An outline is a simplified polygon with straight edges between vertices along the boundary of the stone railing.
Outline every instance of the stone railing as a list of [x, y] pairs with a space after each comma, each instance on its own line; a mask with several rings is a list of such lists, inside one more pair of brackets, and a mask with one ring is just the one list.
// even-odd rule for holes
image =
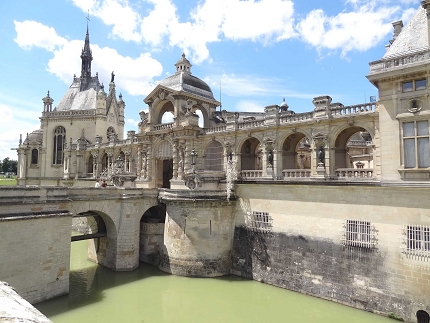
[[282, 171], [283, 177], [284, 179], [297, 178], [309, 178], [311, 175], [311, 170], [309, 169], [285, 169]]
[[356, 105], [348, 106], [341, 106], [333, 108], [331, 110], [332, 115], [335, 116], [347, 115], [364, 113], [369, 112], [374, 112], [376, 108], [376, 104], [377, 103], [373, 102], [372, 103], [368, 103]]
[[221, 126], [217, 126], [208, 128], [203, 128], [202, 131], [204, 134], [215, 133], [222, 132], [226, 131], [226, 125], [219, 125]]
[[90, 109], [92, 110], [73, 110], [59, 111], [43, 112], [42, 116], [43, 115], [45, 117], [54, 117], [73, 116], [91, 116], [96, 115], [96, 110], [94, 109]]
[[359, 168], [361, 169], [353, 168], [340, 168], [335, 170], [336, 177], [341, 178], [356, 178], [354, 179], [361, 178], [372, 178], [373, 176], [373, 169], [371, 168]]
[[167, 123], [163, 124], [153, 125], [153, 130], [155, 131], [164, 130], [168, 130], [173, 128], [173, 122], [171, 123]]
[[87, 145], [87, 150], [97, 148], [105, 148], [113, 146], [121, 145], [125, 145], [128, 144], [128, 140], [126, 139], [122, 140], [119, 140], [107, 142], [102, 143], [98, 143]]
[[370, 74], [378, 73], [390, 70], [396, 68], [403, 67], [407, 65], [419, 62], [422, 62], [430, 59], [430, 51], [424, 50], [425, 51], [420, 51], [413, 53], [400, 57], [387, 58], [382, 60], [375, 61], [370, 63]]
[[264, 120], [254, 120], [256, 121], [252, 121], [246, 122], [238, 123], [238, 129], [242, 129], [255, 128], [259, 127], [264, 126]]
[[304, 121], [308, 120], [313, 119], [313, 112], [304, 112], [306, 113], [301, 113], [283, 116], [281, 115], [279, 118], [279, 120], [280, 124], [287, 123], [291, 123]]
[[240, 177], [241, 175], [242, 179], [250, 179], [261, 178], [263, 174], [263, 171], [261, 170], [243, 170], [240, 173]]
[[372, 141], [356, 140], [351, 140], [348, 142], [348, 146], [372, 146], [373, 144], [373, 142]]

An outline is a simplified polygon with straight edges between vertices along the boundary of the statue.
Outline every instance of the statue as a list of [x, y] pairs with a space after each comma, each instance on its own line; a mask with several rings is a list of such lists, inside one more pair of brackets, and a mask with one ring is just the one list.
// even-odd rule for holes
[[114, 71], [112, 71], [111, 76], [111, 83], [115, 82], [114, 81], [114, 77], [115, 77]]
[[269, 150], [268, 155], [268, 161], [270, 166], [273, 166], [273, 150]]
[[319, 162], [319, 163], [324, 165], [325, 163], [325, 154], [324, 147], [322, 146], [320, 146], [318, 152], [317, 151], [317, 155]]

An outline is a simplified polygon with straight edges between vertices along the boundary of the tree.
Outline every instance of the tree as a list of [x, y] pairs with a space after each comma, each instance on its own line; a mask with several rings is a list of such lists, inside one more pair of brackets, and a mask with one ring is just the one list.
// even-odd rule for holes
[[5, 158], [4, 158], [1, 164], [1, 169], [4, 173], [8, 172], [12, 172], [16, 173], [17, 171], [17, 162], [16, 160], [12, 160], [8, 157], [7, 157]]

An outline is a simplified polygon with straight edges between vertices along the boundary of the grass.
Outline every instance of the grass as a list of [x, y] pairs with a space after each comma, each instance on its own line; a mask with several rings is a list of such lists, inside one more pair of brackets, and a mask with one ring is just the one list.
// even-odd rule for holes
[[13, 186], [17, 185], [16, 175], [11, 178], [7, 178], [3, 176], [0, 176], [0, 186]]

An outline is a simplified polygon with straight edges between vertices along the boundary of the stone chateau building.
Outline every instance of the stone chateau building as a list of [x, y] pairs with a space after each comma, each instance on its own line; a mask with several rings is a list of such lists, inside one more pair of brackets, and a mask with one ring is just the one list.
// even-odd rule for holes
[[[156, 193], [158, 204], [146, 209], [132, 209], [138, 216], [130, 240], [135, 241], [127, 265], [119, 266], [120, 254], [109, 250], [119, 245], [119, 220], [106, 209], [89, 209], [73, 216], [97, 214], [107, 223], [107, 235], [90, 244], [90, 258], [115, 270], [130, 270], [138, 266], [139, 260], [153, 264], [165, 271], [180, 275], [206, 277], [234, 274], [385, 315], [393, 313], [411, 322], [427, 322], [430, 311], [430, 121], [430, 0], [425, 0], [406, 27], [401, 21], [393, 23], [394, 35], [383, 57], [370, 63], [368, 79], [378, 90], [379, 97], [376, 102], [346, 106], [325, 95], [313, 98], [314, 110], [297, 114], [284, 102], [264, 107], [259, 114], [221, 110], [208, 84], [192, 74], [192, 65], [184, 55], [175, 63], [176, 73], [161, 81], [144, 100], [149, 112], [140, 112], [139, 131], [129, 131], [123, 140], [125, 102], [116, 95], [114, 73], [107, 92], [91, 70], [92, 58], [88, 30], [81, 56], [82, 68], [80, 77], [75, 76], [69, 90], [55, 107], [49, 93], [44, 97], [40, 129], [27, 135], [18, 148], [18, 181], [20, 186], [68, 186], [70, 192], [93, 186], [96, 178], [106, 179], [125, 192], [132, 189]], [[163, 114], [171, 112], [175, 118], [172, 123], [162, 123]], [[203, 119], [199, 126], [198, 110]], [[115, 189], [109, 186], [104, 194]]]

